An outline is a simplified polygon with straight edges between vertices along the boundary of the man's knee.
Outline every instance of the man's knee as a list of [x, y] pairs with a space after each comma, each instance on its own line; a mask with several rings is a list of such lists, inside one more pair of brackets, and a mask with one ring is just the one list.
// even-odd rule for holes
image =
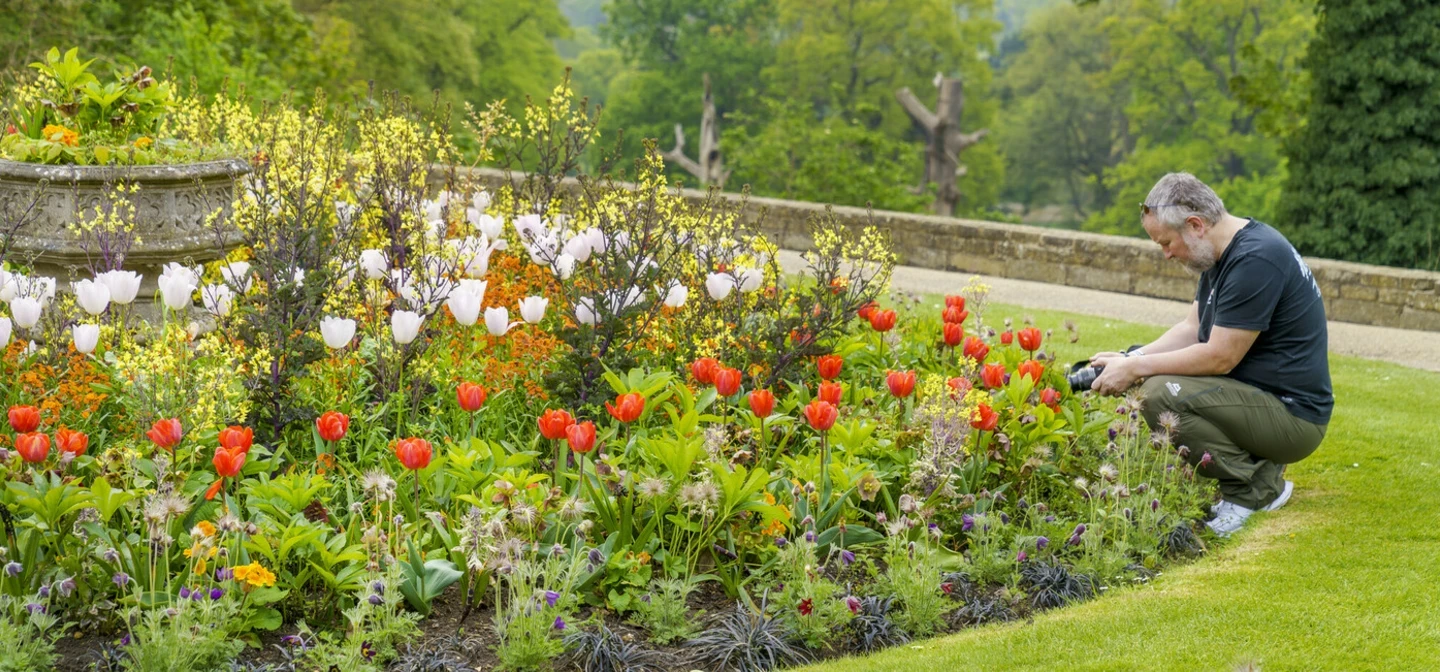
[[1149, 426], [1154, 427], [1160, 414], [1167, 411], [1174, 412], [1178, 410], [1178, 404], [1180, 385], [1178, 376], [1161, 375], [1148, 378], [1142, 385], [1140, 389], [1142, 401], [1141, 410]]

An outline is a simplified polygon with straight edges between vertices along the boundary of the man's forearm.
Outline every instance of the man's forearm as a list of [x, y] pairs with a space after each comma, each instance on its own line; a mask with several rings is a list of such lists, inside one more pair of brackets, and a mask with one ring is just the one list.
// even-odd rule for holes
[[1157, 375], [1206, 376], [1226, 375], [1234, 366], [1221, 351], [1211, 343], [1196, 343], [1173, 351], [1145, 355], [1125, 362], [1135, 367], [1131, 370], [1138, 378], [1145, 378]]
[[1174, 352], [1199, 343], [1196, 327], [1187, 321], [1175, 325], [1159, 338], [1142, 348], [1147, 355]]

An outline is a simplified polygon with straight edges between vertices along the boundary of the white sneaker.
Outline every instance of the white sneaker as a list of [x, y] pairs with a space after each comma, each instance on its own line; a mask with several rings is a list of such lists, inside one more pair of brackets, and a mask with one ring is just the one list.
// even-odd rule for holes
[[1293, 482], [1286, 480], [1282, 491], [1278, 497], [1270, 504], [1263, 508], [1262, 511], [1274, 511], [1282, 507], [1287, 503], [1293, 492], [1294, 486]]
[[1212, 510], [1215, 514], [1215, 518], [1206, 523], [1218, 536], [1227, 537], [1242, 527], [1244, 523], [1255, 511], [1231, 502], [1222, 500], [1219, 504], [1215, 505]]

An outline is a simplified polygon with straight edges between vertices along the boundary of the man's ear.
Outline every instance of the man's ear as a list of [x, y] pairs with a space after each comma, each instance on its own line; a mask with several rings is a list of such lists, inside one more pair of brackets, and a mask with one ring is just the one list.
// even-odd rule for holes
[[1207, 228], [1207, 223], [1200, 217], [1195, 215], [1186, 218], [1185, 223], [1189, 230], [1196, 236], [1203, 236], [1206, 232]]

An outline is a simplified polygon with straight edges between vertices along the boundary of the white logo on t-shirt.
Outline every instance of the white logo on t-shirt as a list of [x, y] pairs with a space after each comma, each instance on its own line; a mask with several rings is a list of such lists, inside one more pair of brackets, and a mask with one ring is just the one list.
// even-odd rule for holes
[[1299, 253], [1292, 247], [1292, 254], [1298, 265], [1301, 273], [1303, 277], [1309, 280], [1317, 297], [1321, 296], [1321, 292], [1316, 281], [1314, 279], [1311, 271]]

